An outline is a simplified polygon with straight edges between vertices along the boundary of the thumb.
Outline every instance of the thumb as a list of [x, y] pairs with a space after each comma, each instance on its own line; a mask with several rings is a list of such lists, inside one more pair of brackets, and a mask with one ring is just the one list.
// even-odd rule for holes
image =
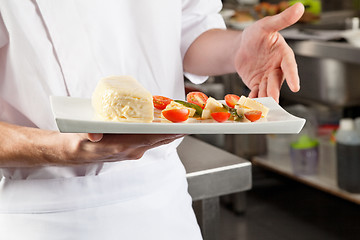
[[281, 30], [294, 24], [301, 18], [304, 13], [305, 9], [303, 4], [299, 2], [288, 8], [282, 12], [276, 15], [260, 20], [262, 25], [263, 29], [269, 32], [276, 32]]
[[101, 133], [88, 133], [88, 136], [87, 136], [90, 141], [93, 142], [97, 142], [101, 141], [102, 137], [103, 139], [103, 134]]

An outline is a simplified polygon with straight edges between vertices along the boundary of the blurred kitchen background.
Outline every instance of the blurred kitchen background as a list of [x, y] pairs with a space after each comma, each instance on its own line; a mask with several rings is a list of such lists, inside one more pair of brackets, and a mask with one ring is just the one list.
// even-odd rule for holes
[[[250, 239], [254, 240], [279, 239], [284, 240], [311, 239], [322, 240], [337, 239], [341, 240], [360, 239], [360, 139], [360, 74], [360, 31], [359, 26], [360, 0], [302, 0], [307, 12], [298, 24], [280, 32], [293, 50], [297, 60], [301, 84], [301, 91], [293, 94], [284, 83], [279, 104], [289, 112], [307, 120], [304, 129], [297, 135], [195, 135], [195, 137], [242, 158], [246, 159], [252, 163], [252, 188], [245, 192], [233, 194], [221, 197], [220, 231], [222, 240]], [[297, 1], [224, 0], [222, 14], [229, 29], [244, 29], [255, 21], [269, 15], [276, 14]], [[224, 76], [212, 77], [205, 84], [197, 85], [186, 82], [187, 91], [200, 90], [218, 99], [222, 99], [226, 93], [233, 93], [239, 95], [247, 95], [249, 91], [236, 74], [230, 74]], [[343, 135], [337, 133], [344, 131]]]

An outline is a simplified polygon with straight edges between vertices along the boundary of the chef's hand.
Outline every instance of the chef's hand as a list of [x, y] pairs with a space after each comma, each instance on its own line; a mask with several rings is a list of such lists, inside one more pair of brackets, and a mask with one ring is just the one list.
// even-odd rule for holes
[[169, 143], [185, 135], [131, 135], [109, 134], [91, 134], [63, 133], [35, 128], [19, 126], [0, 121], [0, 167], [33, 167], [54, 165], [61, 166], [105, 162], [110, 162], [126, 160], [135, 160], [141, 158], [147, 150]]
[[302, 16], [304, 11], [304, 7], [301, 3], [297, 3], [283, 12], [277, 15], [263, 18], [247, 28], [243, 31], [212, 29], [201, 34], [188, 48], [183, 61], [184, 70], [189, 73], [205, 76], [209, 76], [220, 75], [237, 72], [245, 83], [251, 90], [250, 97], [264, 97], [269, 96], [278, 101], [279, 97], [280, 88], [284, 80], [286, 80], [291, 90], [295, 92], [299, 90], [299, 79], [294, 54], [278, 31], [287, 27], [297, 22]]
[[135, 160], [140, 159], [147, 150], [166, 144], [168, 144], [175, 140], [185, 136], [181, 134], [170, 134], [166, 135], [162, 134], [61, 134], [65, 141], [64, 140], [65, 147], [64, 152], [66, 156], [62, 158], [65, 160], [64, 164], [66, 165], [90, 163], [109, 162], [125, 160]]
[[251, 91], [249, 97], [265, 97], [270, 96], [278, 101], [281, 86], [285, 78], [290, 89], [295, 92], [299, 91], [300, 87], [296, 61], [293, 52], [284, 39], [278, 32], [279, 31], [295, 23], [300, 19], [304, 12], [304, 5], [297, 3], [283, 12], [274, 16], [263, 18], [244, 30], [241, 36], [240, 45], [235, 57], [235, 68], [242, 79]]

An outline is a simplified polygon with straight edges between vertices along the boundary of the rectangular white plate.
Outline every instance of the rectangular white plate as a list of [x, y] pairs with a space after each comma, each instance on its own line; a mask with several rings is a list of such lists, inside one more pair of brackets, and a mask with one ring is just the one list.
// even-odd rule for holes
[[270, 109], [266, 119], [261, 119], [255, 122], [244, 123], [240, 122], [227, 121], [223, 123], [219, 123], [213, 120], [201, 120], [191, 119], [182, 123], [172, 123], [163, 121], [156, 119], [151, 123], [138, 123], [116, 122], [99, 120], [95, 114], [91, 104], [91, 99], [56, 96], [51, 96], [50, 99], [53, 113], [58, 127], [61, 132], [84, 133], [119, 133], [123, 134], [127, 133], [140, 134], [223, 134], [279, 134], [283, 133], [290, 134], [298, 134], [305, 124], [305, 119], [299, 118], [288, 113], [282, 108], [271, 98], [258, 98], [256, 100], [262, 103]]

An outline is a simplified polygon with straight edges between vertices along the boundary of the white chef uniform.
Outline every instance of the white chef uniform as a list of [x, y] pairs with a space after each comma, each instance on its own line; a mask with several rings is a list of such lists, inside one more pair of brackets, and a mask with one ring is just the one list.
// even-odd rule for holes
[[[184, 97], [182, 57], [193, 40], [203, 32], [212, 28], [224, 28], [224, 23], [218, 12], [221, 8], [221, 2], [216, 0], [22, 0], [0, 0], [0, 120], [21, 125], [55, 130], [56, 126], [50, 108], [49, 95], [66, 95], [74, 97], [90, 97], [99, 79], [111, 75], [132, 75], [153, 94], [180, 99]], [[148, 151], [141, 160], [93, 164], [75, 167], [2, 168], [0, 172], [0, 239], [12, 240], [75, 239], [155, 239], [188, 240], [202, 238], [191, 208], [191, 199], [187, 192], [185, 172], [176, 152], [177, 142]], [[198, 83], [205, 81], [204, 77], [189, 75], [190, 80]]]

